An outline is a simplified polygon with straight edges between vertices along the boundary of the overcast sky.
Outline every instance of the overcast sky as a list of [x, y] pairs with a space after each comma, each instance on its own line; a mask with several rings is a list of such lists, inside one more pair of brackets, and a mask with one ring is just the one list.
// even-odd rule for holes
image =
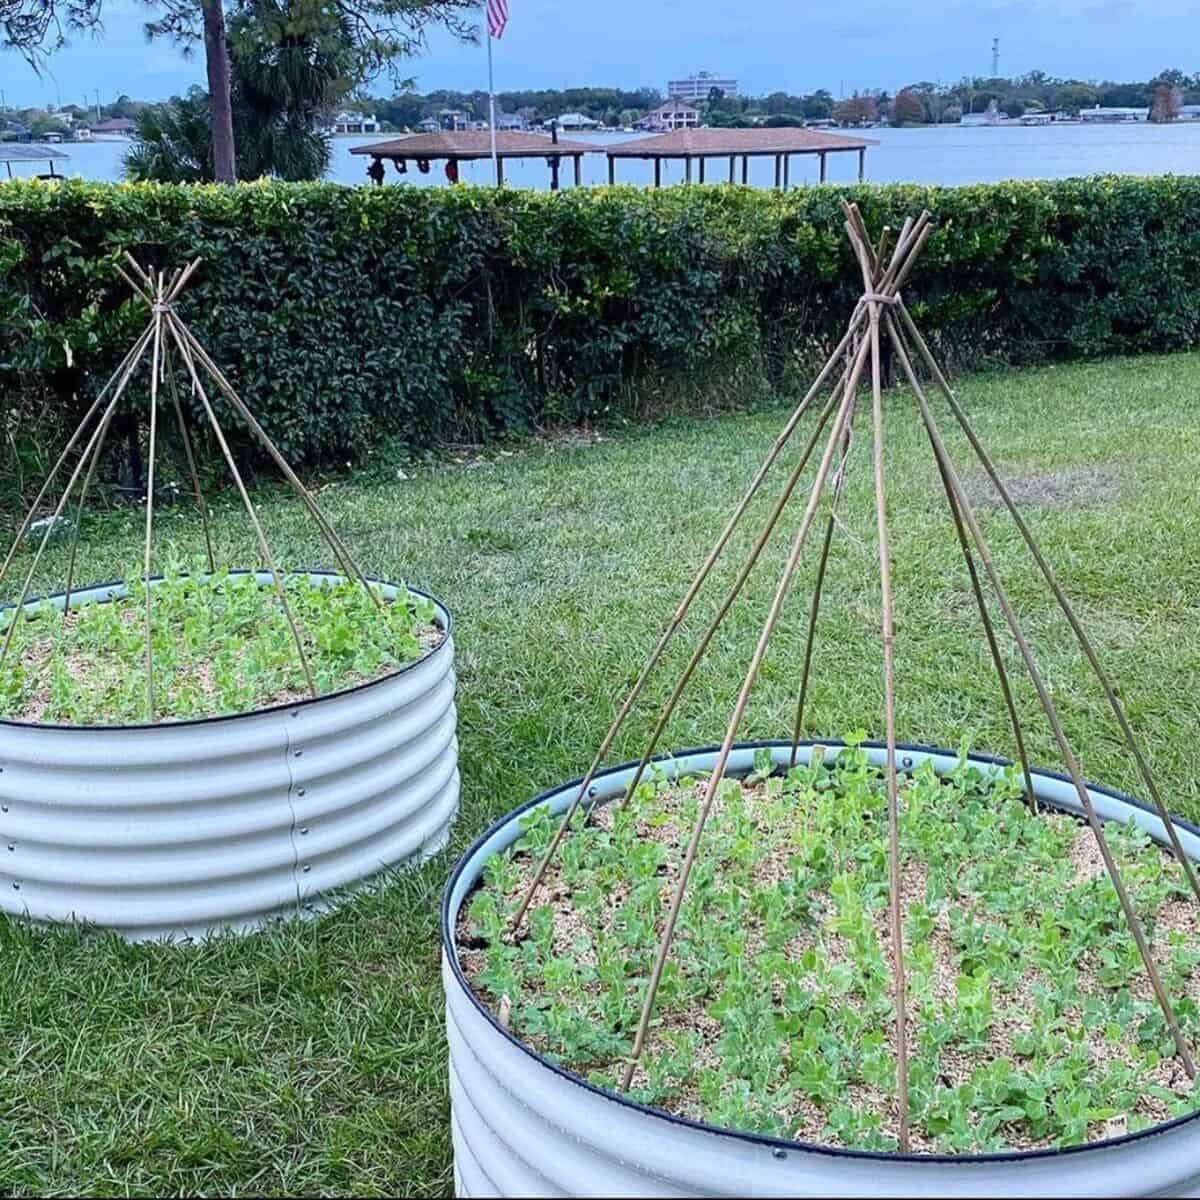
[[[496, 53], [496, 89], [603, 85], [664, 87], [667, 79], [701, 69], [735, 76], [749, 92], [807, 92], [823, 86], [835, 94], [870, 87], [894, 88], [920, 80], [952, 82], [964, 74], [988, 74], [992, 36], [1000, 36], [1000, 73], [1012, 76], [1037, 67], [1055, 75], [1089, 78], [1146, 79], [1167, 65], [1200, 71], [1200, 0], [939, 0], [862, 0], [818, 6], [791, 0], [510, 0], [510, 26]], [[49, 75], [41, 81], [14, 53], [0, 53], [0, 83], [8, 105], [81, 101], [97, 87], [104, 101], [124, 92], [136, 98], [157, 99], [204, 79], [201, 60], [186, 61], [169, 43], [146, 44], [142, 32], [146, 10], [131, 0], [106, 0], [103, 36], [81, 38], [51, 61]], [[487, 87], [484, 51], [435, 33], [428, 53], [410, 64], [419, 89]]]

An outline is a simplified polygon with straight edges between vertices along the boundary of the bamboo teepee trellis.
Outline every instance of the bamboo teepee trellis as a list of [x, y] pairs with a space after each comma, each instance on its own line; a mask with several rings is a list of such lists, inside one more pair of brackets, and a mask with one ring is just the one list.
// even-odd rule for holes
[[82, 516], [113, 420], [140, 367], [150, 359], [145, 523], [142, 566], [145, 588], [145, 660], [147, 721], [154, 720], [154, 667], [151, 635], [153, 602], [151, 582], [156, 469], [160, 437], [159, 424], [160, 393], [165, 387], [176, 422], [202, 527], [209, 572], [216, 571], [212, 534], [191, 437], [177, 385], [175, 355], [182, 364], [184, 376], [223, 457], [242, 502], [289, 628], [310, 695], [317, 696], [317, 689], [273, 551], [213, 405], [210, 387], [222, 394], [284, 476], [312, 518], [344, 575], [359, 582], [379, 609], [382, 601], [317, 503], [235, 389], [179, 315], [175, 303], [201, 262], [198, 258], [168, 277], [152, 268], [144, 270], [130, 253], [124, 255], [129, 271], [117, 266], [118, 273], [151, 311], [148, 324], [94, 400], [54, 464], [24, 518], [0, 568], [1, 588], [36, 515], [80, 443], [84, 443], [28, 568], [0, 646], [0, 667], [10, 652], [18, 621], [50, 539], [78, 484], [78, 500], [71, 535], [63, 603], [64, 613], [70, 610]]
[[897, 1060], [897, 1123], [901, 1150], [908, 1150], [908, 1022], [901, 900], [900, 819], [896, 751], [893, 616], [882, 414], [882, 339], [886, 337], [912, 391], [932, 449], [1015, 740], [1030, 806], [1037, 810], [1024, 737], [986, 597], [980, 566], [1013, 640], [1093, 834], [1184, 1069], [1194, 1079], [1197, 1069], [1081, 774], [1080, 765], [994, 562], [913, 362], [919, 361], [941, 394], [1017, 528], [1099, 682], [1192, 891], [1200, 903], [1200, 884], [1118, 696], [1073, 608], [904, 303], [902, 291], [933, 228], [928, 211], [905, 222], [895, 241], [886, 227], [873, 245], [856, 205], [844, 204], [845, 228], [861, 270], [863, 290], [844, 335], [770, 449], [691, 584], [618, 711], [514, 914], [510, 929], [515, 935], [597, 772], [648, 681], [771, 468], [827, 383], [836, 376], [832, 393], [729, 590], [701, 637], [655, 724], [649, 743], [620, 803], [629, 802], [692, 675], [782, 517], [805, 469], [825, 437], [808, 498], [736, 701], [688, 843], [661, 934], [632, 1047], [620, 1085], [627, 1090], [642, 1051], [688, 881], [756, 678], [826, 492], [829, 508], [810, 606], [806, 646], [793, 731], [792, 762], [801, 736], [821, 598], [863, 376], [869, 365], [874, 493], [879, 565], [885, 713], [889, 880], [889, 921]]

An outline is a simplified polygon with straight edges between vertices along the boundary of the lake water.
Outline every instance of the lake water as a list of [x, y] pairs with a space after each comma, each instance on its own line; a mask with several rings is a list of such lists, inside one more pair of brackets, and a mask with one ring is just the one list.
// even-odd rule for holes
[[[862, 135], [880, 142], [866, 153], [867, 180], [878, 182], [913, 182], [950, 185], [1011, 179], [1051, 179], [1105, 172], [1152, 175], [1200, 173], [1200, 121], [1166, 125], [1063, 125], [1044, 127], [956, 127], [869, 130]], [[118, 180], [122, 174], [122, 159], [128, 143], [111, 141], [67, 145], [70, 160], [57, 166], [64, 173], [97, 180]], [[346, 184], [366, 183], [367, 159], [351, 155], [350, 148], [383, 140], [375, 136], [335, 138], [329, 179]], [[512, 186], [548, 187], [549, 171], [542, 159], [512, 161], [506, 164], [506, 179]], [[617, 160], [617, 182], [645, 185], [652, 181], [652, 164], [638, 160]], [[857, 174], [857, 154], [830, 154], [828, 177], [831, 182], [852, 182]], [[423, 185], [445, 183], [444, 168], [436, 163], [424, 177], [410, 164], [409, 174], [400, 178], [389, 165], [387, 181]], [[816, 156], [793, 156], [789, 176], [792, 184], [817, 182]], [[583, 158], [583, 181], [587, 185], [607, 182], [607, 159], [599, 152]], [[773, 160], [751, 159], [750, 183], [767, 188], [773, 184]], [[461, 180], [470, 183], [491, 182], [491, 163], [462, 163]], [[600, 147], [631, 137], [619, 134], [564, 135]], [[664, 183], [683, 180], [682, 162], [664, 162]], [[728, 176], [725, 160], [710, 160], [709, 180], [719, 181]], [[573, 175], [568, 161], [561, 171], [563, 186], [569, 186]], [[33, 174], [33, 168], [21, 166], [16, 173]]]

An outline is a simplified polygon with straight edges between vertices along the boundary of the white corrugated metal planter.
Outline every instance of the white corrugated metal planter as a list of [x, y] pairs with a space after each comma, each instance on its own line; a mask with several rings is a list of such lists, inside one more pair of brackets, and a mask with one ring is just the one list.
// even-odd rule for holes
[[[419, 862], [445, 845], [459, 795], [451, 615], [434, 599], [443, 640], [423, 657], [377, 680], [324, 696], [244, 714], [141, 726], [75, 727], [0, 721], [0, 911], [42, 922], [83, 922], [113, 929], [130, 940], [201, 936], [223, 928], [250, 930], [272, 915], [314, 911], [329, 904], [328, 893], [356, 885], [384, 868]], [[82, 601], [100, 602], [122, 592], [120, 585], [103, 585], [72, 594]], [[384, 594], [394, 596], [398, 588], [385, 583]]]
[[[1200, 1115], [1194, 1115], [1136, 1134], [1057, 1151], [949, 1157], [852, 1152], [743, 1134], [677, 1118], [593, 1086], [551, 1064], [506, 1031], [470, 991], [456, 958], [454, 931], [458, 913], [490, 855], [520, 837], [519, 816], [532, 805], [547, 802], [558, 813], [570, 805], [579, 781], [543, 794], [487, 831], [462, 858], [447, 886], [443, 904], [443, 966], [449, 1047], [456, 1190], [459, 1196], [1147, 1196], [1200, 1196]], [[1093, 785], [1089, 795], [1102, 819], [1135, 820], [1156, 840], [1166, 840], [1160, 819], [1134, 799]], [[1035, 770], [1035, 789], [1042, 801], [1078, 814], [1078, 800], [1069, 779]], [[751, 771], [755, 749], [767, 744], [780, 764], [788, 761], [790, 742], [743, 744], [730, 760], [731, 776]], [[631, 764], [597, 775], [589, 794], [598, 801], [621, 794], [633, 771]], [[928, 758], [939, 772], [952, 768], [958, 757], [946, 751], [904, 746], [899, 760], [906, 769]], [[709, 749], [686, 752], [661, 763], [668, 772], [711, 769], [718, 753]], [[1179, 821], [1179, 834], [1187, 854], [1200, 860], [1200, 828]], [[871, 745], [871, 758], [882, 764], [885, 750]], [[1000, 760], [971, 756], [984, 768]]]

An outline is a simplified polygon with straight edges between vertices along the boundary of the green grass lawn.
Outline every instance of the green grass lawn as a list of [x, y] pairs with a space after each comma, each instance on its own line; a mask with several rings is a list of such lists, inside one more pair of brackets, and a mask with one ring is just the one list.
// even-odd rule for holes
[[[783, 419], [783, 408], [523, 449], [473, 469], [447, 464], [389, 484], [334, 483], [319, 497], [366, 570], [433, 589], [456, 613], [464, 800], [449, 852], [316, 923], [284, 922], [259, 935], [188, 948], [126, 946], [109, 936], [38, 932], [0, 920], [0, 1192], [448, 1193], [452, 1181], [438, 958], [436, 902], [453, 857], [490, 821], [544, 788], [583, 772], [619, 701]], [[1120, 687], [1173, 809], [1200, 818], [1198, 687], [1200, 652], [1199, 353], [975, 377], [961, 383], [962, 400], [1004, 471], [1035, 499], [1028, 516]], [[910, 396], [895, 391], [886, 404], [897, 636], [899, 737], [1008, 754], [1011, 739], [928, 447]], [[867, 413], [863, 413], [827, 587], [810, 713], [813, 734], [882, 733], [881, 659]], [[1089, 778], [1131, 788], [1136, 782], [1100, 694], [1004, 514], [989, 507], [982, 520]], [[785, 538], [778, 536], [697, 677], [664, 744], [676, 748], [719, 741], [783, 559]], [[817, 537], [750, 704], [744, 737], [790, 734]], [[637, 757], [657, 708], [750, 539], [747, 525], [611, 758]], [[88, 522], [77, 579], [104, 580], [136, 567], [142, 518], [133, 511]], [[273, 490], [259, 498], [282, 563], [309, 566], [329, 559], [298, 507]], [[248, 528], [229, 492], [216, 501], [221, 557], [232, 565], [258, 565]], [[159, 555], [197, 553], [201, 540], [190, 510], [181, 504], [157, 518]], [[1058, 765], [1049, 734], [1027, 683], [1017, 689], [1036, 763]], [[57, 547], [38, 583], [59, 586], [66, 551]], [[968, 464], [963, 438], [951, 437], [960, 465]], [[765, 513], [770, 485], [750, 515]]]

